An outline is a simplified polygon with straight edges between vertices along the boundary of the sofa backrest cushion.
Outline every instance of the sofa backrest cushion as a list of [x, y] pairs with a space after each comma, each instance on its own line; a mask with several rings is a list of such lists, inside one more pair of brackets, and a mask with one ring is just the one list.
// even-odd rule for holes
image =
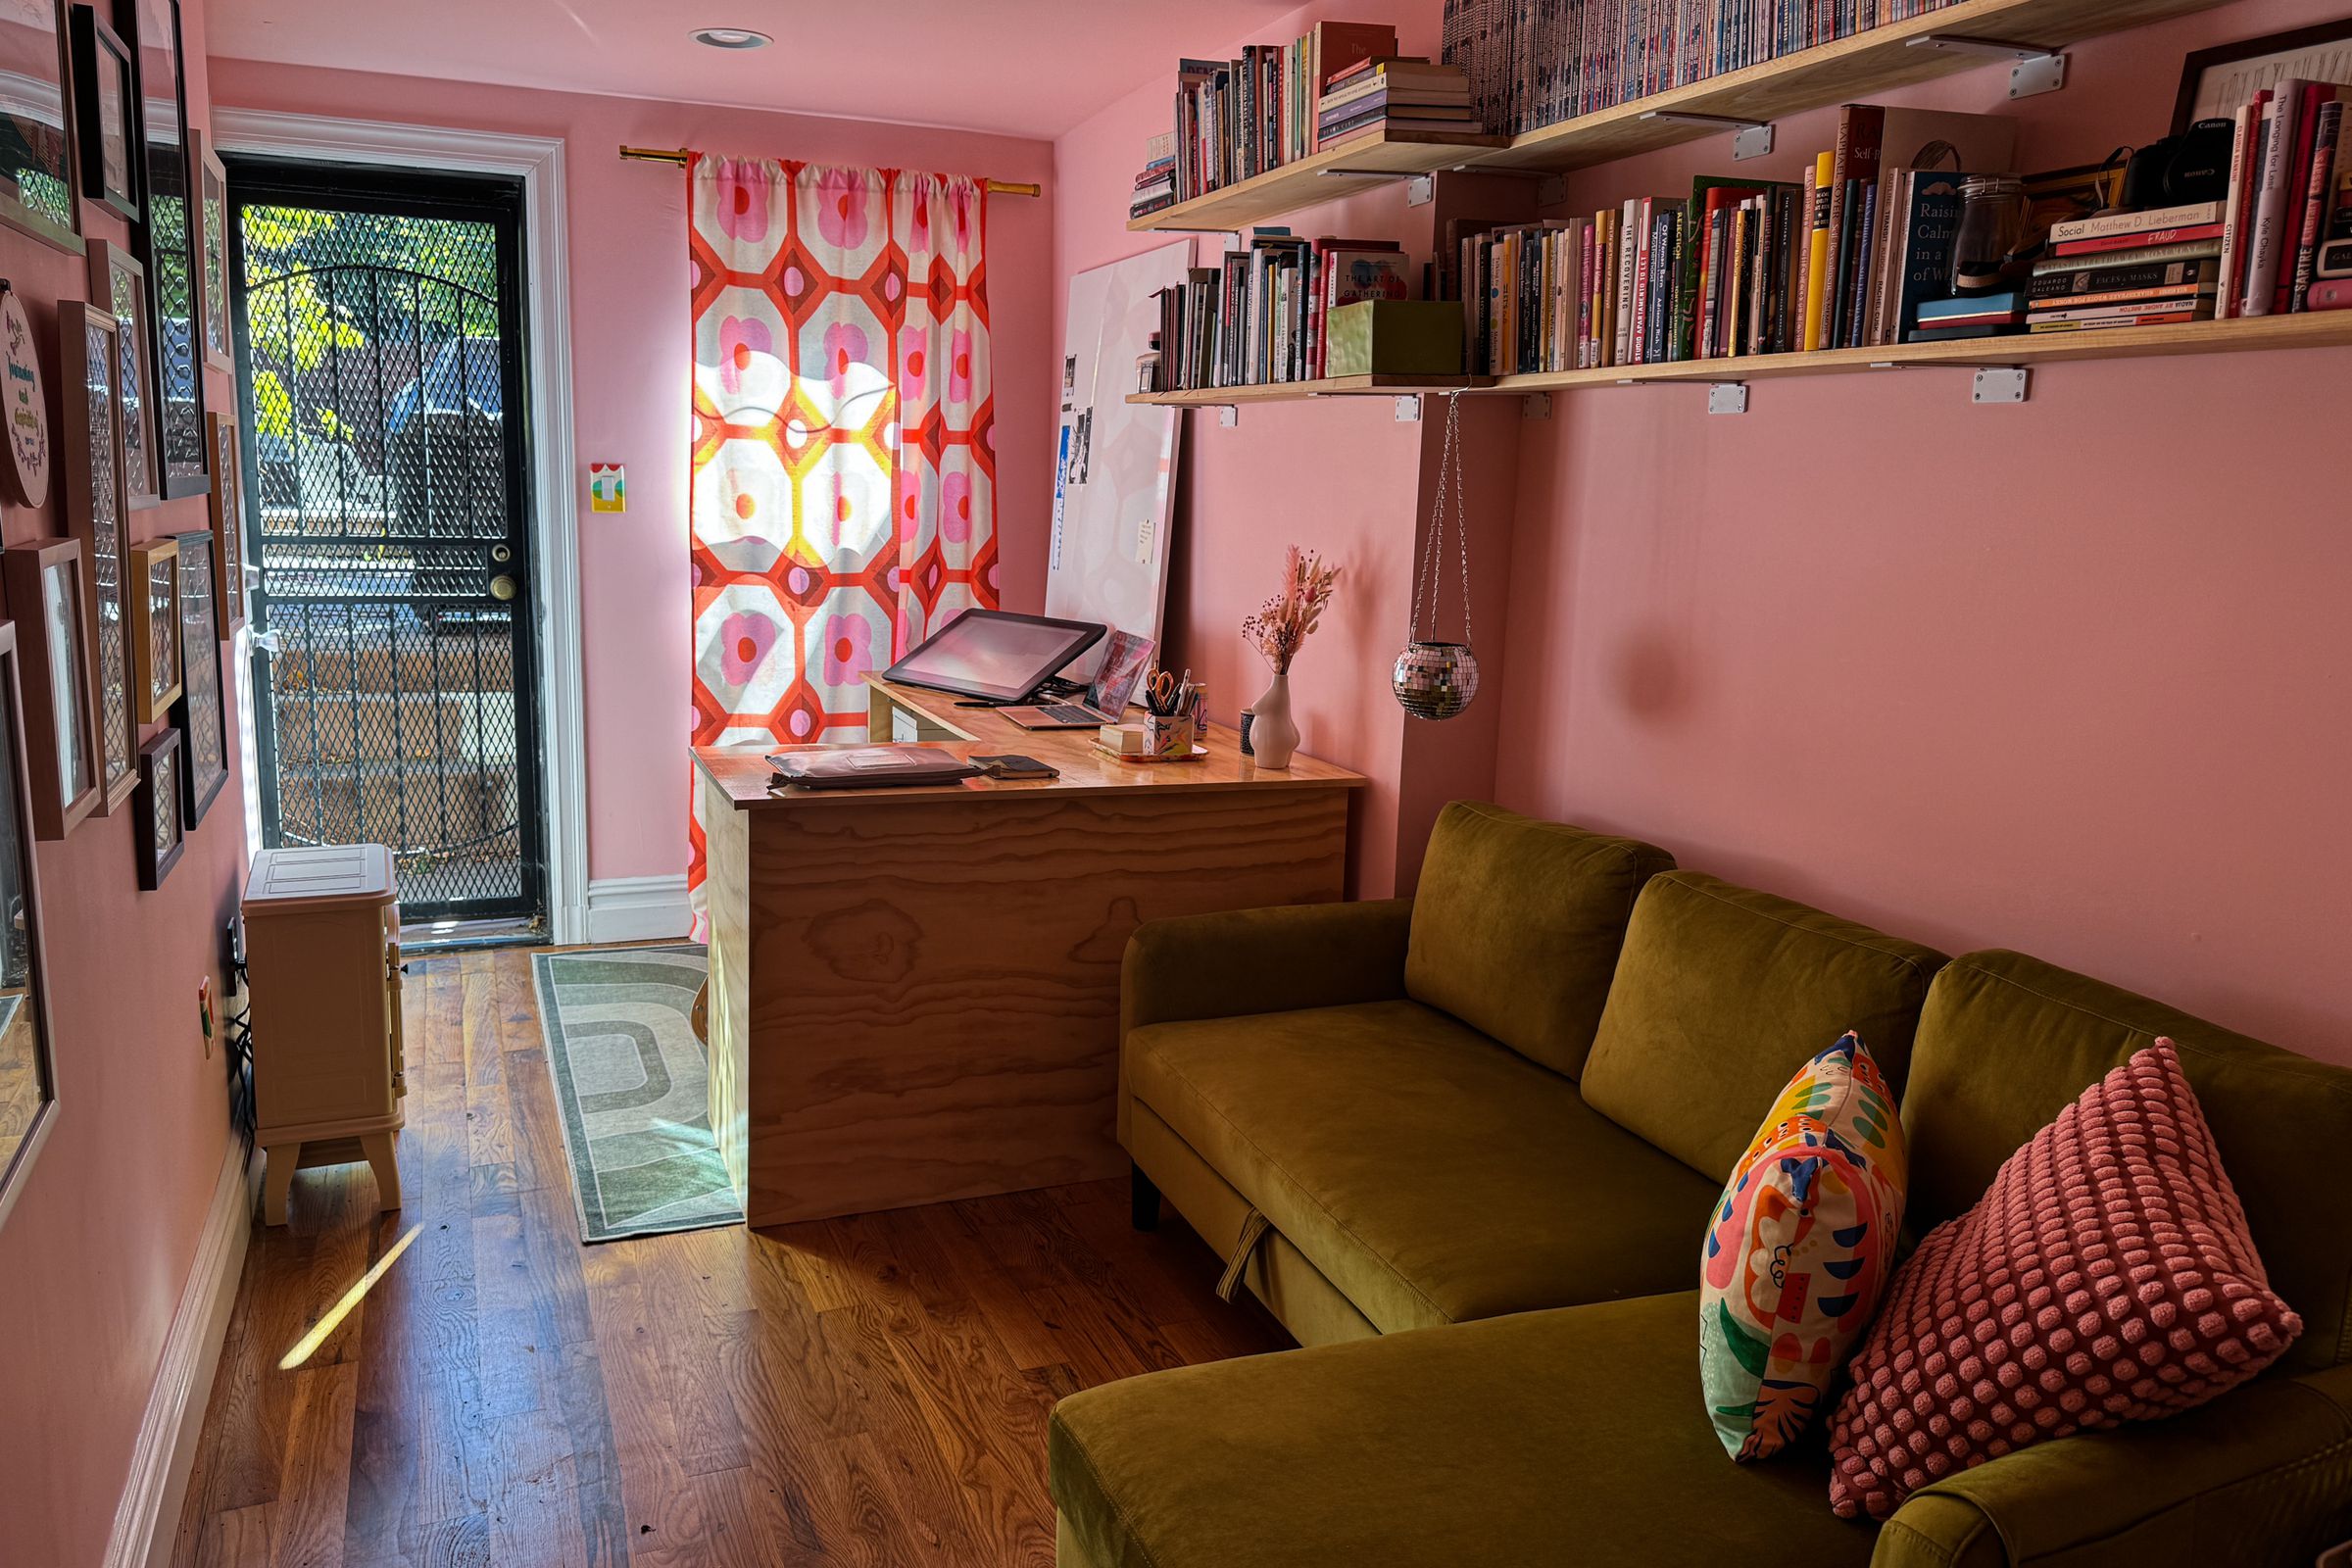
[[1641, 842], [1532, 819], [1488, 804], [1456, 802], [1445, 807], [1433, 831], [1416, 889], [1405, 973], [1407, 995], [1453, 1015], [1539, 1064], [1572, 1077], [1581, 1070], [1592, 1040], [1635, 901], [1647, 879], [1674, 864], [1668, 853]]
[[2321, 1063], [2235, 1034], [2149, 1000], [2014, 952], [1988, 951], [1958, 957], [1937, 976], [1923, 1014], [1902, 1109], [1913, 1156], [1908, 1224], [1917, 1233], [1965, 1211], [1983, 1195], [2002, 1162], [2093, 1083], [2160, 1036], [2170, 1036], [2242, 1205], [2273, 1289], [2304, 1319], [2304, 1332], [2278, 1364], [2288, 1372], [2312, 1371], [2352, 1360], [2352, 1221], [2347, 1221], [2347, 1195], [2352, 1195], [2352, 1069]]
[[1685, 869], [1653, 878], [1639, 900], [1580, 1088], [1593, 1108], [1716, 1182], [1726, 1181], [1781, 1091], [1801, 1064], [1855, 1030], [1892, 1086], [1903, 1084], [1919, 1012], [1941, 955], [1795, 903]]

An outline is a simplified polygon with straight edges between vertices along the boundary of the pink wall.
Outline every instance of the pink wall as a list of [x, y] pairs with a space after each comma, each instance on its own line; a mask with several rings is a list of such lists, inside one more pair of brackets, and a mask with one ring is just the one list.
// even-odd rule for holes
[[[1695, 388], [1602, 389], [1559, 398], [1555, 428], [1522, 443], [1498, 793], [1512, 807], [1648, 836], [1686, 861], [1945, 947], [2018, 946], [2308, 1054], [2352, 1061], [2346, 933], [2352, 930], [2352, 820], [2341, 804], [2352, 747], [2343, 672], [2352, 666], [2352, 531], [2346, 531], [2340, 436], [2352, 349], [2048, 367], [2023, 408], [1969, 408], [1964, 372], [1928, 370], [1756, 382], [1746, 416], [1709, 417]], [[2213, 13], [2077, 48], [2067, 91], [2019, 106], [2023, 156], [2037, 168], [2086, 161], [2166, 127], [2183, 51], [2339, 16], [2340, 0], [2250, 0]], [[1719, 142], [1582, 175], [1570, 195], [1580, 210], [1729, 162]], [[1913, 94], [1948, 108], [2006, 110], [2005, 72], [1993, 69]], [[1783, 164], [1829, 144], [1827, 114], [1782, 122]]]
[[[1388, 669], [1405, 640], [1425, 438], [1434, 442], [1441, 409], [1424, 424], [1399, 424], [1385, 398], [1248, 406], [1232, 429], [1206, 412], [1187, 414], [1176, 511], [1176, 545], [1163, 636], [1170, 657], [1210, 682], [1212, 715], [1228, 723], [1267, 683], [1263, 664], [1240, 640], [1240, 622], [1273, 587], [1287, 543], [1318, 550], [1346, 571], [1339, 597], [1292, 671], [1293, 701], [1306, 751], [1368, 775], [1352, 826], [1351, 880], [1358, 893], [1375, 898], [1411, 879], [1430, 813], [1407, 787], [1408, 721], [1388, 691]], [[1168, 242], [1166, 235], [1126, 231], [1127, 202], [1149, 137], [1171, 126], [1172, 76], [1162, 74], [1065, 134], [1054, 145], [1060, 220], [1055, 239], [1055, 342], [1070, 275]], [[1311, 21], [1333, 18], [1395, 22], [1405, 53], [1435, 53], [1439, 8], [1425, 0], [1328, 0], [1294, 13], [1247, 39], [1200, 39], [1198, 52], [1231, 54], [1244, 44], [1296, 38]], [[1406, 209], [1399, 186], [1284, 217], [1295, 233], [1400, 237], [1420, 259], [1429, 254], [1429, 212]], [[1204, 259], [1222, 251], [1215, 235], [1198, 241]]]
[[[242, 875], [243, 836], [234, 793], [224, 793], [189, 840], [186, 854], [159, 892], [136, 891], [132, 810], [84, 820], [66, 841], [39, 845], [58, 1095], [56, 1124], [0, 1234], [0, 1561], [13, 1565], [83, 1565], [100, 1560], [153, 1377], [227, 1145], [224, 1069], [218, 1052], [207, 1059], [195, 1021], [195, 988], [208, 975], [220, 988], [218, 932], [231, 909]], [[0, 270], [24, 296], [40, 344], [60, 463], [45, 509], [7, 508], [6, 545], [65, 534], [58, 301], [88, 298], [85, 261], [0, 230]], [[207, 100], [203, 0], [183, 0], [190, 119], [203, 126]], [[133, 514], [132, 536], [138, 540], [209, 525], [205, 500], [191, 497]], [[125, 243], [122, 220], [85, 203], [84, 232]], [[209, 405], [225, 408], [226, 378], [207, 373]], [[37, 623], [13, 605], [21, 639]]]
[[[1395, 425], [1385, 400], [1245, 407], [1237, 430], [1189, 415], [1168, 637], [1232, 706], [1258, 676], [1234, 632], [1289, 538], [1320, 546], [1351, 566], [1344, 607], [1294, 675], [1309, 748], [1371, 774], [1353, 862], [1360, 893], [1410, 886], [1429, 816], [1448, 794], [1490, 793], [1520, 808], [1646, 835], [1697, 864], [1946, 946], [2020, 946], [2309, 1053], [2352, 1060], [2342, 932], [2352, 928], [2352, 826], [2333, 799], [2352, 755], [2340, 686], [2352, 640], [2340, 603], [2352, 563], [2328, 411], [2342, 408], [2352, 350], [2045, 368], [2023, 409], [1971, 409], [1957, 370], [1758, 382], [1746, 416], [1709, 418], [1694, 388], [1605, 389], [1557, 397], [1548, 423], [1477, 410], [1472, 509], [1483, 524], [1480, 644], [1491, 694], [1469, 719], [1445, 728], [1402, 718], [1385, 694], [1435, 463], [1437, 425]], [[2064, 93], [2012, 104], [1997, 66], [1882, 100], [2012, 114], [2034, 168], [2089, 161], [2165, 129], [2184, 51], [2326, 20], [2340, 0], [2245, 0], [2217, 12], [2078, 47]], [[1159, 242], [1125, 232], [1123, 204], [1145, 138], [1168, 123], [1169, 85], [1156, 77], [1058, 141], [1057, 279]], [[1569, 212], [1727, 166], [1728, 147], [1712, 140], [1578, 175]], [[1426, 255], [1432, 219], [1391, 190], [1286, 219], [1295, 231], [1399, 234]], [[1312, 6], [1258, 36], [1294, 36], [1305, 20], [1346, 13], [1394, 17], [1410, 52], [1431, 47], [1439, 7]], [[1834, 134], [1832, 111], [1786, 120], [1767, 175], [1787, 176]]]
[[[591, 877], [678, 874], [685, 866], [687, 805], [682, 748], [688, 727], [687, 434], [689, 327], [684, 176], [674, 168], [618, 160], [621, 143], [871, 166], [919, 168], [1047, 184], [1045, 198], [992, 197], [987, 231], [997, 396], [1000, 528], [1004, 598], [1015, 609], [1041, 602], [1054, 402], [1052, 320], [1053, 149], [1044, 142], [885, 123], [466, 84], [223, 60], [213, 63], [220, 102], [239, 107], [565, 138], [569, 227], [571, 330], [585, 662]], [[628, 466], [630, 511], [618, 515], [590, 514], [584, 496], [586, 463], [617, 460]]]

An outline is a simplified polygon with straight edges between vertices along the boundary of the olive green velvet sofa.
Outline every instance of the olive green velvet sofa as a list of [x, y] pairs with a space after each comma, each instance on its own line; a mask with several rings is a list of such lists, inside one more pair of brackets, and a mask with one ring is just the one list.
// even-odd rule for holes
[[[2174, 1565], [2304, 1563], [2352, 1525], [2352, 1072], [2310, 1061], [2029, 957], [1995, 951], [1953, 959], [1787, 901], [1680, 870], [1656, 848], [1457, 803], [1434, 832], [1416, 900], [1226, 913], [1145, 925], [1126, 955], [1119, 1132], [1136, 1164], [1138, 1224], [1170, 1202], [1306, 1348], [1134, 1378], [1062, 1399], [1049, 1431], [1061, 1568], [1416, 1568], [1462, 1565]], [[2291, 1353], [2249, 1386], [2173, 1422], [2046, 1443], [1929, 1487], [1883, 1527], [1834, 1517], [1819, 1438], [1765, 1464], [1733, 1465], [1703, 1416], [1697, 1366], [1697, 1253], [1711, 1201], [1788, 1075], [1849, 1027], [1904, 1090], [1914, 1233], [1968, 1207], [2006, 1156], [2090, 1083], [2161, 1033], [2177, 1040], [2278, 1291], [2307, 1322]]]

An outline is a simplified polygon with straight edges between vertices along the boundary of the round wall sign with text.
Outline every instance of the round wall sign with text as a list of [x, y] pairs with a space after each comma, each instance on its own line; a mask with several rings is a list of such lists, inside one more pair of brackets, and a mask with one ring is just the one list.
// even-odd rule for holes
[[46, 502], [50, 479], [51, 452], [47, 413], [36, 342], [21, 299], [13, 289], [0, 289], [0, 373], [6, 380], [0, 387], [0, 416], [6, 421], [8, 460], [5, 466], [9, 491], [25, 506], [38, 508]]

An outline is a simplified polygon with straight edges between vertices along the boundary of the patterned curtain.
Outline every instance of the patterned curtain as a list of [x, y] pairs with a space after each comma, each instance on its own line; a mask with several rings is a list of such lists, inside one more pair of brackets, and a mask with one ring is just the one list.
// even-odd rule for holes
[[[984, 256], [985, 191], [973, 178], [698, 156], [689, 167], [695, 368], [691, 461], [694, 744], [864, 740], [866, 670], [883, 667], [965, 607], [997, 605], [992, 386]], [[689, 880], [700, 930], [706, 847], [697, 789]]]

